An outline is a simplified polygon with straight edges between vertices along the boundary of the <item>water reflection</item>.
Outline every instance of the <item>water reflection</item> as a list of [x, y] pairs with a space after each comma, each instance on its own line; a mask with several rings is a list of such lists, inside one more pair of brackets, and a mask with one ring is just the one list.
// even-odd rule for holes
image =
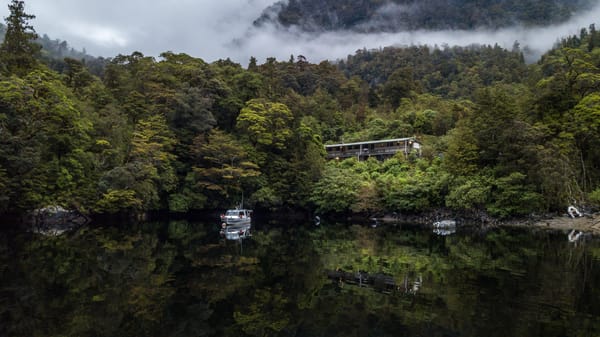
[[457, 225], [455, 220], [450, 219], [446, 219], [446, 220], [437, 221], [433, 223], [433, 233], [434, 233], [441, 236], [445, 236], [450, 235], [456, 233], [456, 227]]
[[25, 233], [0, 233], [0, 336], [389, 336], [600, 336], [600, 291], [595, 285], [600, 283], [600, 245], [593, 238], [578, 246], [569, 243], [563, 232], [533, 232], [517, 229], [496, 229], [485, 232], [462, 230], [449, 236], [409, 227], [341, 225], [253, 225], [251, 240], [228, 240], [222, 237], [220, 226], [186, 221], [88, 228], [58, 237], [46, 237]]
[[456, 233], [456, 227], [452, 227], [448, 228], [433, 228], [433, 233], [440, 236], [445, 236], [450, 235]]
[[411, 295], [415, 295], [420, 291], [423, 280], [421, 275], [416, 276], [407, 274], [403, 278], [403, 282], [398, 284], [397, 285], [394, 275], [382, 273], [369, 274], [368, 272], [360, 270], [356, 272], [351, 272], [339, 269], [335, 270], [326, 270], [327, 277], [339, 286], [352, 285], [360, 287], [369, 287], [378, 292], [387, 294], [400, 293]]
[[220, 231], [220, 235], [224, 238], [228, 240], [242, 240], [251, 237], [251, 224], [227, 225], [224, 222]]

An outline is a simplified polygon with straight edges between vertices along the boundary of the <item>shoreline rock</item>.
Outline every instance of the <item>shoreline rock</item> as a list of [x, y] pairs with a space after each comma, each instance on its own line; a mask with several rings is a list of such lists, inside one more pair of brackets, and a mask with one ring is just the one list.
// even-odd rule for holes
[[587, 213], [580, 217], [573, 218], [566, 214], [549, 214], [542, 216], [517, 218], [506, 220], [495, 219], [484, 212], [459, 213], [455, 213], [445, 210], [440, 210], [421, 214], [396, 214], [370, 218], [370, 220], [383, 223], [408, 223], [424, 225], [434, 227], [434, 223], [443, 219], [455, 220], [457, 225], [462, 226], [466, 225], [479, 226], [483, 228], [502, 227], [520, 227], [567, 231], [574, 230], [585, 232], [594, 235], [600, 235], [600, 213]]
[[46, 207], [34, 210], [27, 215], [25, 222], [29, 224], [32, 232], [48, 236], [58, 236], [87, 224], [90, 220], [87, 216], [75, 210], [69, 210], [57, 205], [51, 205]]
[[567, 215], [559, 215], [547, 217], [543, 219], [539, 219], [534, 221], [512, 222], [504, 225], [513, 226], [526, 227], [543, 228], [555, 230], [562, 230], [566, 231], [573, 230], [582, 231], [596, 235], [600, 235], [600, 213], [594, 213], [592, 214], [586, 214], [580, 217], [572, 218]]

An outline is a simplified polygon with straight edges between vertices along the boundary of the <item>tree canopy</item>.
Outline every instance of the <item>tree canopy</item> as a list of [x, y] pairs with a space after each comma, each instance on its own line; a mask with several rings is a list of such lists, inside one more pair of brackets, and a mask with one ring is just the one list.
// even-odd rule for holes
[[[21, 1], [12, 1], [0, 57], [4, 67], [0, 76], [0, 189], [1, 212], [22, 212], [55, 203], [88, 212], [106, 213], [157, 210], [179, 212], [229, 207], [243, 200], [257, 209], [299, 208], [309, 212], [412, 213], [444, 208], [465, 212], [484, 211], [501, 218], [562, 209], [569, 204], [598, 205], [600, 186], [600, 140], [599, 131], [600, 35], [593, 25], [574, 36], [565, 38], [535, 64], [526, 64], [518, 45], [511, 50], [483, 44], [464, 47], [417, 46], [359, 51], [338, 62], [312, 63], [300, 54], [282, 62], [270, 57], [262, 63], [254, 58], [246, 69], [229, 59], [209, 63], [189, 55], [166, 52], [157, 58], [135, 52], [110, 58], [104, 65], [66, 57], [61, 68], [36, 52], [35, 35]], [[422, 155], [399, 155], [387, 161], [325, 161], [324, 144], [403, 137], [416, 137], [422, 145]]]

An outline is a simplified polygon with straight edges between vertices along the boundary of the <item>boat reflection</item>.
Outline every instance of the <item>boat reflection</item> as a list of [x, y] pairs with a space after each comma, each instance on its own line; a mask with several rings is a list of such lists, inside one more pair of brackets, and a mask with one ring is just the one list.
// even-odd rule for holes
[[433, 228], [433, 233], [440, 236], [445, 236], [450, 235], [456, 233], [456, 227], [451, 227], [447, 228]]
[[450, 235], [456, 233], [456, 221], [454, 220], [442, 220], [433, 223], [433, 233], [434, 233], [441, 236], [445, 236]]
[[225, 223], [223, 223], [220, 231], [220, 235], [227, 240], [241, 240], [252, 236], [251, 231], [251, 223], [244, 224], [228, 225]]

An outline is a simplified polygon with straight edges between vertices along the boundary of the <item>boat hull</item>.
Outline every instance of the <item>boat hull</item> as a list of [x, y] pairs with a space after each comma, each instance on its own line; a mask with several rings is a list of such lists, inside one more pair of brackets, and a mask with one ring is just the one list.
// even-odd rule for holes
[[249, 225], [251, 222], [252, 214], [252, 210], [244, 209], [230, 209], [220, 216], [221, 222], [229, 226], [232, 225]]

